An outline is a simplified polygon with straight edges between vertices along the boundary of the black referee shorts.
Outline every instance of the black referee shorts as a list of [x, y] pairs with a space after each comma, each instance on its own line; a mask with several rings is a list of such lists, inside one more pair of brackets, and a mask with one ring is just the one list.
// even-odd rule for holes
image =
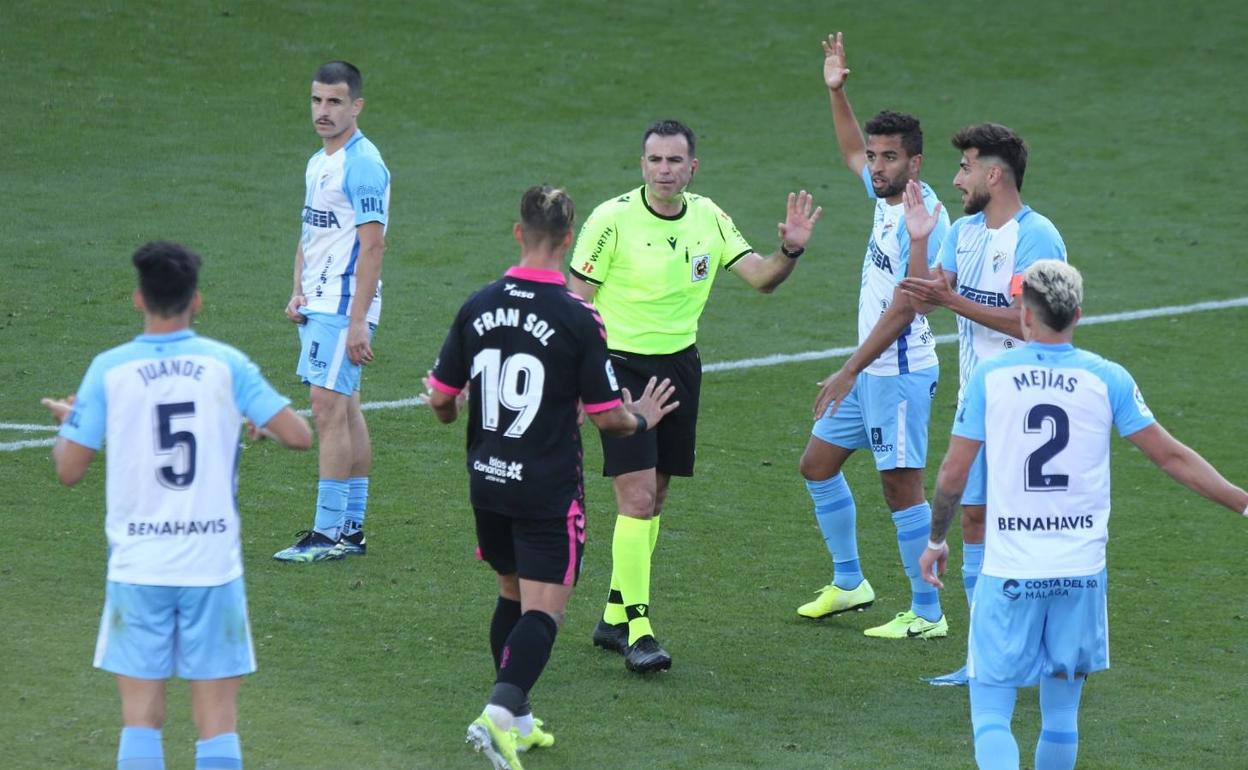
[[692, 477], [695, 460], [696, 428], [702, 370], [697, 347], [691, 346], [677, 353], [662, 355], [643, 355], [610, 349], [609, 356], [621, 388], [628, 388], [634, 398], [639, 398], [650, 378], [670, 379], [675, 388], [671, 401], [680, 401], [680, 407], [665, 416], [657, 426], [648, 432], [624, 438], [612, 438], [602, 434], [604, 464], [603, 475], [609, 477], [651, 468], [672, 476]]

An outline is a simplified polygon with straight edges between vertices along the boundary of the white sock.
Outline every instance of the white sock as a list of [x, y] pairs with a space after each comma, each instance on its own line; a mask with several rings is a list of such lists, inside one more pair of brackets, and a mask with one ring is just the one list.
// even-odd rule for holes
[[532, 712], [524, 715], [515, 717], [515, 726], [521, 736], [527, 736], [531, 734], [534, 728], [534, 718]]
[[488, 704], [485, 708], [485, 713], [500, 730], [509, 731], [513, 725], [514, 717], [513, 713], [507, 709], [499, 705], [493, 704]]

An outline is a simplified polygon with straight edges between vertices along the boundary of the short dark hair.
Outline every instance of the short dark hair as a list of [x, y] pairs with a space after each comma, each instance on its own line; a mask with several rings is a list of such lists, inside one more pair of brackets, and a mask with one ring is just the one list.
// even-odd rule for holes
[[343, 61], [332, 61], [321, 65], [316, 71], [313, 77], [313, 81], [328, 85], [333, 85], [345, 82], [348, 86], [349, 96], [352, 101], [362, 97], [362, 76], [359, 69], [349, 62]]
[[531, 187], [521, 196], [520, 211], [522, 226], [526, 234], [557, 243], [572, 230], [575, 214], [574, 202], [563, 189], [544, 184]]
[[695, 150], [696, 140], [694, 132], [687, 126], [676, 120], [660, 120], [648, 127], [643, 135], [642, 144], [643, 154], [646, 142], [651, 135], [670, 136], [683, 135], [687, 140], [690, 159], [696, 156]]
[[911, 156], [920, 155], [923, 151], [923, 136], [919, 120], [914, 116], [889, 110], [882, 110], [866, 122], [865, 131], [868, 136], [900, 136], [903, 149]]
[[952, 145], [962, 153], [972, 148], [977, 150], [981, 158], [991, 157], [1004, 163], [1012, 173], [1017, 189], [1021, 191], [1027, 163], [1028, 153], [1026, 144], [1013, 130], [1003, 125], [992, 123], [984, 123], [963, 128], [952, 137]]
[[142, 245], [133, 253], [132, 262], [138, 273], [138, 285], [147, 310], [162, 317], [172, 317], [185, 312], [189, 306], [197, 288], [199, 270], [202, 263], [201, 257], [180, 244], [166, 241], [152, 241]]

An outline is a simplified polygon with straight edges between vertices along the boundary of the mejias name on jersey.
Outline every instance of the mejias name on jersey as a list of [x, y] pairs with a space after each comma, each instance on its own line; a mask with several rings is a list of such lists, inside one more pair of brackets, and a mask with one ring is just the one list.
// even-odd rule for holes
[[532, 335], [544, 346], [548, 346], [551, 339], [557, 331], [546, 321], [541, 319], [534, 313], [528, 313], [524, 315], [523, 326], [521, 322], [521, 314], [519, 308], [508, 308], [500, 307], [490, 311], [484, 312], [472, 321], [473, 328], [479, 336], [483, 336], [491, 330], [501, 327], [521, 328]]

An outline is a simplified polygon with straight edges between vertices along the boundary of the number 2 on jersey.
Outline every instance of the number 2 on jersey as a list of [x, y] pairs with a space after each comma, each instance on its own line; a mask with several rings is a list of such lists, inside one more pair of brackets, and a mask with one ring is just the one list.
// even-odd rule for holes
[[481, 376], [479, 389], [482, 414], [482, 427], [487, 430], [498, 431], [500, 422], [500, 405], [518, 414], [504, 432], [505, 437], [520, 438], [535, 419], [541, 404], [544, 382], [544, 368], [542, 362], [534, 356], [524, 353], [516, 353], [502, 360], [501, 351], [496, 348], [484, 348], [474, 356], [471, 374], [473, 378]]
[[1065, 448], [1069, 441], [1069, 417], [1064, 410], [1054, 404], [1039, 404], [1030, 409], [1026, 415], [1024, 433], [1040, 433], [1044, 431], [1046, 421], [1051, 424], [1052, 437], [1027, 457], [1025, 465], [1025, 490], [1030, 491], [1065, 491], [1068, 487], [1070, 477], [1066, 474], [1045, 474], [1042, 467]]

